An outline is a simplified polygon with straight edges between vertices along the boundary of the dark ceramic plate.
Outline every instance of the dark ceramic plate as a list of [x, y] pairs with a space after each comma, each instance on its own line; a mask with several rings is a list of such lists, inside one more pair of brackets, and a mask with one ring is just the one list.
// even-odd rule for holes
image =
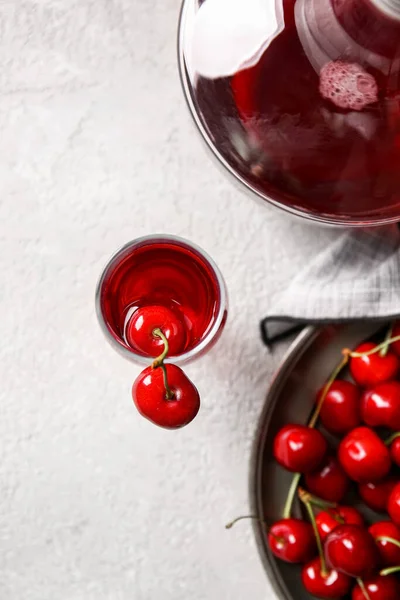
[[[345, 347], [353, 348], [361, 342], [373, 336], [382, 329], [383, 324], [359, 323], [350, 325], [330, 326], [319, 328], [310, 327], [303, 331], [290, 348], [270, 387], [264, 408], [261, 415], [253, 448], [250, 482], [250, 497], [252, 513], [272, 523], [280, 518], [291, 481], [292, 476], [275, 463], [272, 453], [272, 442], [277, 431], [288, 422], [306, 423], [311, 415], [317, 393], [341, 359], [341, 350]], [[310, 600], [310, 595], [304, 589], [301, 582], [301, 568], [276, 560], [270, 552], [265, 539], [265, 526], [254, 521], [254, 530], [261, 558], [278, 597], [283, 600]], [[376, 520], [377, 515], [360, 507], [369, 521]], [[294, 514], [299, 515], [299, 507], [294, 505]], [[332, 445], [338, 444], [334, 438], [330, 438]], [[357, 498], [352, 500], [357, 506]]]

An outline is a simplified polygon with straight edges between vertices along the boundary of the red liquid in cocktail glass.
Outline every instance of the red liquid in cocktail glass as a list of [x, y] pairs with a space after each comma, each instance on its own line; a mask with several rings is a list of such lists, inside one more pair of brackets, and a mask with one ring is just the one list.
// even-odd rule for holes
[[138, 362], [148, 363], [149, 355], [144, 353], [136, 346], [134, 338], [130, 336], [129, 323], [139, 308], [155, 306], [168, 308], [184, 326], [186, 332], [184, 345], [177, 356], [168, 355], [167, 361], [183, 363], [203, 353], [213, 345], [222, 331], [227, 315], [227, 301], [225, 285], [219, 270], [210, 258], [201, 250], [187, 241], [173, 236], [158, 235], [135, 240], [123, 247], [109, 262], [102, 275], [97, 288], [96, 301], [97, 312], [102, 329], [111, 343], [127, 357]]

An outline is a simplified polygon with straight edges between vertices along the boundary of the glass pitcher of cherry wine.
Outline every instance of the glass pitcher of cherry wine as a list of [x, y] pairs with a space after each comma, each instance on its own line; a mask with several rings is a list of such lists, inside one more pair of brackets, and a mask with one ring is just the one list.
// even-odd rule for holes
[[400, 220], [400, 0], [185, 0], [181, 14], [179, 40], [179, 58], [182, 84], [189, 107], [199, 130], [207, 144], [219, 161], [240, 185], [263, 200], [298, 215], [325, 223], [350, 226], [378, 225]]

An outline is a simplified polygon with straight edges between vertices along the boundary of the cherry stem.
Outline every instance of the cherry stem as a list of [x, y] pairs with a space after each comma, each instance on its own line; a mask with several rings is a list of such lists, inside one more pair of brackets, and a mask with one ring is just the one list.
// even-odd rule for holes
[[174, 393], [170, 387], [168, 381], [167, 375], [166, 368], [164, 364], [161, 364], [160, 367], [162, 369], [163, 375], [164, 384], [166, 392], [166, 399], [171, 401], [174, 397]]
[[345, 524], [345, 519], [343, 518], [338, 514], [335, 514], [333, 518], [341, 525]]
[[356, 580], [366, 600], [371, 600], [367, 589], [365, 586], [364, 582], [361, 578], [357, 578]]
[[390, 567], [380, 571], [380, 575], [383, 576], [387, 576], [400, 571], [400, 566], [393, 566], [395, 567]]
[[267, 527], [268, 534], [278, 542], [282, 542], [284, 540], [278, 536], [271, 531], [268, 527], [268, 523], [263, 519], [253, 515], [245, 515], [247, 516], [242, 516], [238, 517], [232, 521], [225, 525], [225, 529], [230, 529], [239, 521], [247, 519], [255, 520], [262, 524], [266, 525]]
[[309, 422], [308, 426], [312, 428], [315, 427], [317, 421], [324, 402], [327, 395], [333, 383], [342, 370], [347, 364], [349, 359], [350, 354], [350, 350], [343, 350], [344, 355], [340, 363], [336, 367], [333, 371], [328, 381], [324, 387], [320, 398], [315, 410]]
[[393, 538], [385, 536], [380, 536], [374, 539], [377, 541], [383, 542], [387, 542], [391, 543], [399, 548], [400, 548], [400, 541], [397, 540]]
[[400, 341], [400, 336], [396, 336], [386, 340], [372, 349], [368, 351], [360, 353], [358, 352], [354, 352], [347, 349], [346, 348], [343, 352], [347, 354], [351, 357], [354, 358], [358, 358], [366, 356], [369, 356], [375, 353], [379, 352], [388, 345], [389, 345], [395, 342]]
[[379, 354], [383, 357], [386, 356], [390, 346], [389, 341], [391, 339], [393, 331], [393, 324], [391, 324], [390, 327], [389, 327], [385, 337], [384, 344], [385, 344], [382, 349], [381, 349]]
[[225, 529], [230, 529], [238, 522], [242, 520], [248, 520], [246, 519], [254, 520], [267, 525], [266, 521], [254, 515], [244, 515], [246, 516], [241, 516], [236, 518], [232, 521], [225, 525]]
[[301, 478], [301, 473], [295, 473], [293, 477], [292, 481], [285, 504], [284, 509], [282, 515], [283, 518], [290, 518], [292, 509], [293, 502], [296, 494], [297, 488]]
[[299, 487], [298, 494], [300, 499], [304, 505], [307, 511], [314, 533], [317, 545], [319, 555], [321, 563], [321, 573], [322, 577], [327, 577], [328, 573], [324, 554], [321, 540], [315, 518], [311, 502], [309, 500], [309, 494], [303, 489]]
[[400, 432], [395, 432], [397, 433], [394, 433], [385, 440], [384, 443], [386, 446], [390, 446], [394, 441], [396, 439], [399, 437], [400, 437]]
[[152, 366], [154, 368], [160, 367], [165, 359], [168, 353], [169, 349], [169, 344], [167, 339], [163, 333], [160, 328], [155, 328], [152, 333], [154, 337], [158, 337], [162, 340], [164, 344], [164, 348], [162, 353], [153, 361]]
[[164, 348], [162, 354], [153, 361], [152, 366], [153, 369], [158, 368], [162, 368], [164, 384], [166, 392], [166, 399], [171, 401], [174, 397], [174, 393], [169, 386], [166, 368], [164, 364], [164, 360], [168, 354], [169, 348], [168, 340], [161, 330], [160, 328], [155, 328], [152, 332], [154, 336], [161, 338], [164, 344]]
[[230, 529], [238, 522], [242, 520], [248, 520], [246, 519], [256, 520], [260, 522], [265, 523], [263, 520], [253, 515], [244, 515], [246, 516], [241, 516], [236, 518], [232, 521], [226, 524], [225, 527], [226, 529]]
[[337, 503], [332, 502], [324, 500], [310, 493], [302, 488], [300, 488], [298, 493], [300, 498], [300, 493], [303, 502], [308, 502], [312, 505], [322, 509], [331, 508], [337, 508]]

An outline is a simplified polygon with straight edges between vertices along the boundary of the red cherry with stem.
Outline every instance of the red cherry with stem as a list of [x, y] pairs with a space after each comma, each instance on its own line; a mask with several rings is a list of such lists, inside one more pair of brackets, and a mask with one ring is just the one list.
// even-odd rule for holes
[[[343, 380], [336, 380], [331, 385], [327, 393], [320, 412], [320, 418], [323, 425], [326, 430], [333, 434], [342, 435], [361, 424], [360, 409], [360, 390], [354, 383]], [[320, 390], [317, 400], [318, 401], [324, 390]]]
[[140, 414], [155, 424], [168, 429], [174, 429], [185, 426], [194, 419], [200, 409], [200, 399], [199, 394], [195, 386], [180, 368], [175, 365], [169, 364], [165, 365], [164, 360], [168, 353], [169, 349], [168, 341], [160, 329], [155, 329], [155, 333], [164, 341], [164, 349], [161, 355], [155, 359], [152, 365], [142, 371], [133, 384], [132, 391], [133, 400]]
[[392, 435], [389, 439], [385, 441], [385, 446], [386, 444], [389, 448], [390, 454], [393, 462], [398, 466], [400, 466], [400, 432], [396, 432], [396, 433]]
[[344, 470], [351, 479], [360, 483], [364, 482], [375, 481], [383, 478], [389, 473], [391, 466], [391, 461], [389, 452], [385, 445], [375, 432], [371, 429], [366, 427], [358, 427], [347, 434], [345, 438], [340, 443], [338, 451], [338, 458]]
[[350, 506], [343, 506], [345, 505], [334, 508], [330, 508], [322, 511], [316, 516], [316, 522], [320, 536], [322, 541], [325, 541], [328, 535], [335, 529], [341, 525], [347, 524], [351, 524], [360, 526], [364, 526], [364, 518], [358, 510]]
[[[371, 342], [367, 342], [358, 346], [355, 351], [351, 353], [349, 368], [352, 376], [356, 383], [364, 387], [371, 387], [395, 378], [400, 368], [400, 362], [398, 356], [389, 350], [384, 356], [379, 351], [369, 354], [369, 352], [378, 348], [377, 345]], [[354, 356], [357, 354], [362, 354], [362, 356]]]
[[393, 489], [389, 497], [387, 506], [387, 510], [391, 519], [396, 525], [400, 526], [400, 483], [398, 483]]
[[132, 395], [135, 404], [140, 414], [158, 426], [170, 429], [180, 428], [190, 423], [198, 413], [200, 406], [200, 399], [198, 391], [194, 385], [181, 369], [175, 365], [169, 364], [164, 366], [168, 381], [168, 385], [174, 397], [168, 399], [162, 367], [155, 368], [151, 366], [143, 370], [133, 384]]
[[279, 464], [288, 470], [293, 472], [306, 473], [313, 471], [321, 464], [327, 450], [327, 442], [321, 433], [317, 430], [303, 425], [293, 424], [288, 424], [279, 431], [274, 440], [273, 451], [275, 458]]
[[348, 576], [335, 570], [327, 569], [326, 573], [322, 574], [321, 565], [321, 559], [317, 557], [303, 567], [302, 572], [302, 582], [307, 592], [313, 596], [323, 599], [337, 599], [343, 597], [350, 591], [351, 583], [351, 578]]
[[387, 503], [390, 495], [398, 480], [398, 478], [390, 476], [380, 481], [364, 483], [359, 484], [358, 489], [360, 496], [368, 507], [377, 512], [386, 512]]
[[159, 336], [154, 335], [155, 329], [160, 329], [163, 333], [168, 341], [169, 347], [169, 356], [174, 356], [178, 355], [184, 351], [186, 343], [186, 330], [184, 322], [174, 311], [163, 306], [153, 305], [155, 306], [145, 306], [137, 309], [132, 315], [127, 324], [125, 334], [126, 340], [133, 349], [140, 353], [151, 357], [155, 357], [160, 354], [164, 347], [164, 343]]
[[335, 456], [329, 455], [318, 468], [317, 470], [305, 475], [305, 483], [308, 491], [325, 500], [332, 502], [340, 502], [346, 493], [349, 487], [350, 481]]
[[366, 528], [356, 525], [345, 524], [335, 528], [328, 536], [325, 542], [325, 553], [327, 562], [331, 567], [352, 577], [359, 578], [364, 578], [370, 576], [378, 566], [379, 562], [379, 553], [373, 538]]
[[268, 540], [271, 550], [276, 557], [289, 563], [303, 563], [308, 561], [315, 555], [316, 549], [316, 544], [312, 527], [309, 523], [299, 519], [290, 518], [288, 519], [283, 519], [273, 524], [270, 528], [268, 534]]
[[398, 581], [394, 575], [390, 575], [384, 576], [380, 575], [376, 575], [362, 582], [368, 596], [367, 596], [358, 582], [354, 588], [353, 588], [351, 600], [366, 600], [369, 596], [369, 600], [398, 600], [400, 596], [400, 589]]
[[[284, 518], [274, 523], [267, 532], [267, 537], [270, 548], [273, 554], [279, 559], [289, 563], [303, 563], [308, 561], [315, 555], [316, 549], [316, 542], [313, 531], [312, 526], [304, 520], [288, 517], [290, 518]], [[263, 520], [255, 516], [250, 515], [239, 517], [226, 525], [226, 529], [230, 529], [239, 521], [245, 519], [253, 519], [265, 524]]]
[[361, 415], [364, 422], [371, 427], [378, 427], [382, 426], [396, 431], [400, 429], [400, 382], [394, 381], [382, 383], [365, 392], [362, 396], [361, 401]]
[[[140, 414], [158, 426], [170, 429], [180, 428], [191, 422], [198, 413], [200, 406], [200, 399], [198, 391], [194, 385], [181, 369], [175, 365], [168, 364], [162, 367], [155, 368], [151, 366], [143, 370], [133, 384], [132, 395], [135, 404]], [[169, 399], [166, 387], [163, 370], [165, 369], [168, 385], [173, 395]]]
[[[382, 521], [375, 523], [369, 527], [369, 532], [374, 538], [380, 554], [382, 564], [386, 566], [393, 566], [400, 565], [400, 528], [391, 521]], [[392, 542], [391, 540], [397, 542], [397, 544]]]
[[298, 494], [299, 498], [304, 505], [309, 517], [313, 529], [318, 550], [318, 557], [305, 566], [302, 571], [302, 576], [303, 584], [308, 592], [314, 595], [318, 595], [319, 598], [337, 598], [348, 592], [350, 588], [350, 580], [347, 576], [327, 568], [321, 539], [319, 533], [312, 506], [311, 501], [321, 503], [320, 499], [315, 498], [303, 489], [299, 487]]

